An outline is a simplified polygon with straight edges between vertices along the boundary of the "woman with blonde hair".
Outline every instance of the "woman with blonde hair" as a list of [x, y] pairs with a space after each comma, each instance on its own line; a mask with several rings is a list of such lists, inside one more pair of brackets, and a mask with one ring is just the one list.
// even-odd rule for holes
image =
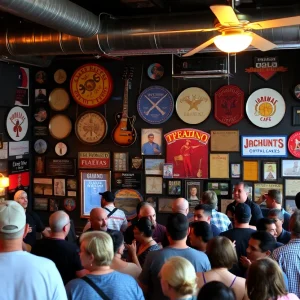
[[243, 300], [245, 293], [245, 279], [234, 275], [229, 270], [238, 262], [237, 257], [236, 251], [234, 247], [232, 242], [227, 238], [222, 236], [218, 236], [210, 240], [207, 245], [206, 253], [210, 261], [212, 270], [204, 273], [197, 273], [198, 279], [198, 287], [200, 288], [209, 282], [214, 281], [222, 282], [224, 284], [228, 287], [232, 288], [236, 296], [236, 300]]
[[182, 257], [176, 256], [166, 261], [162, 267], [160, 273], [162, 290], [164, 295], [168, 297], [170, 300], [183, 299], [187, 300], [196, 299], [195, 295], [197, 286], [197, 278], [195, 270], [193, 265], [186, 259]]
[[288, 293], [286, 289], [283, 277], [282, 272], [277, 263], [273, 260], [269, 258], [263, 258], [265, 259], [260, 259], [252, 263], [248, 271], [247, 281], [246, 279], [247, 294], [250, 300], [295, 300], [300, 299], [294, 294]]
[[144, 299], [143, 293], [137, 283], [132, 276], [120, 273], [110, 268], [114, 255], [112, 238], [105, 232], [101, 231], [94, 231], [82, 234], [80, 238], [80, 258], [82, 266], [90, 272], [89, 274], [84, 277], [72, 280], [66, 285], [67, 295], [69, 300], [79, 300], [100, 299], [106, 300], [113, 299], [131, 300], [133, 299], [140, 300]]

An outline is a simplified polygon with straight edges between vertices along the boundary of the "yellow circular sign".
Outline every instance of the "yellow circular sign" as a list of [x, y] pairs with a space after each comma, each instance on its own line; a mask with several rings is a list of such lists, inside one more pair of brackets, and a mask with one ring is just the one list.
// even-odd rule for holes
[[104, 104], [107, 102], [111, 95], [113, 87], [113, 82], [110, 73], [103, 67], [97, 64], [85, 64], [77, 69], [74, 73], [71, 79], [70, 84], [70, 90], [73, 97], [76, 102], [80, 105], [87, 108], [94, 108]]

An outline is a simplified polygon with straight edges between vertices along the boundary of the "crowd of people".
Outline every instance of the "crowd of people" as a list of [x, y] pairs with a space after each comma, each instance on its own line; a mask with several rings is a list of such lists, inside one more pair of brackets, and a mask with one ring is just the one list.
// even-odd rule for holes
[[[166, 226], [157, 223], [155, 210], [148, 202], [139, 202], [137, 209], [137, 215], [129, 224], [122, 210], [114, 207], [114, 194], [108, 191], [101, 194], [101, 203], [99, 197], [99, 207], [92, 209], [89, 220], [78, 240], [72, 230], [72, 222], [65, 211], [55, 211], [49, 218], [50, 231], [46, 229], [36, 214], [27, 210], [28, 201], [26, 191], [17, 191], [13, 201], [0, 202], [0, 255], [1, 287], [0, 300], [37, 299], [78, 300], [101, 299], [108, 300], [119, 299], [180, 300], [296, 300], [300, 295], [300, 210], [296, 210], [291, 216], [282, 207], [282, 194], [276, 190], [270, 190], [266, 196], [266, 209], [262, 211], [260, 207], [248, 198], [249, 188], [243, 181], [234, 186], [234, 202], [228, 205], [225, 215], [217, 210], [218, 198], [214, 191], [205, 191], [193, 212], [189, 211], [189, 202], [183, 198], [175, 199], [172, 204], [172, 213], [167, 217]], [[36, 232], [40, 232], [44, 238], [36, 240]], [[189, 222], [188, 216], [193, 213], [193, 221]]]

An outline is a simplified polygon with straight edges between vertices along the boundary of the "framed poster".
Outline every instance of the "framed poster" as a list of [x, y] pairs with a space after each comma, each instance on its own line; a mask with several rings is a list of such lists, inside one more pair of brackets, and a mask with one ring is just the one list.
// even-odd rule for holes
[[231, 163], [230, 166], [231, 178], [241, 178], [241, 164], [239, 163]]
[[33, 209], [36, 210], [43, 211], [47, 211], [48, 209], [48, 198], [34, 198], [33, 205]]
[[263, 181], [268, 182], [277, 182], [278, 180], [278, 166], [276, 161], [264, 161], [262, 162], [263, 166], [262, 170], [263, 172]]
[[173, 164], [171, 163], [165, 163], [163, 166], [163, 178], [173, 178]]
[[111, 183], [111, 172], [106, 170], [80, 170], [79, 173], [80, 182], [81, 202], [81, 218], [88, 218], [91, 210], [96, 207], [100, 207], [100, 198], [99, 193], [101, 192], [110, 191]]
[[211, 140], [210, 144], [211, 148], [211, 151], [220, 152], [238, 152], [240, 151], [239, 138], [239, 131], [237, 130], [212, 130], [211, 133]]
[[50, 178], [34, 178], [33, 181], [33, 193], [36, 195], [53, 195], [52, 179]]
[[257, 161], [243, 161], [243, 181], [259, 181], [259, 162]]
[[174, 196], [178, 196], [182, 195], [182, 184], [181, 180], [175, 179], [173, 180], [168, 180], [167, 187], [167, 194], [170, 195]]
[[210, 178], [229, 178], [229, 154], [210, 154]]
[[145, 174], [148, 175], [163, 175], [163, 168], [165, 161], [164, 159], [145, 159]]
[[129, 170], [128, 152], [114, 152], [113, 155], [113, 171], [122, 172], [128, 172]]
[[66, 194], [66, 183], [65, 179], [61, 178], [57, 178], [55, 179], [54, 180], [54, 195], [57, 196], [65, 196]]
[[267, 194], [269, 190], [273, 189], [280, 190], [280, 191], [283, 195], [283, 186], [282, 184], [272, 183], [255, 183], [254, 186], [254, 202], [258, 204], [259, 205], [266, 205], [265, 201], [264, 194]]
[[281, 174], [282, 177], [300, 177], [300, 160], [296, 159], [297, 160], [287, 160], [283, 159], [282, 161]]
[[145, 185], [146, 183], [145, 191], [146, 189], [146, 194], [162, 194], [163, 188], [162, 189], [163, 182], [163, 178], [158, 176], [146, 176]]
[[158, 199], [158, 212], [161, 213], [172, 213], [172, 204], [175, 199], [175, 198], [162, 197]]
[[284, 195], [288, 197], [290, 196], [294, 198], [299, 191], [300, 181], [300, 179], [285, 179], [285, 193]]
[[297, 209], [297, 207], [294, 199], [285, 199], [285, 209], [288, 213], [292, 215]]
[[141, 154], [144, 155], [162, 155], [162, 128], [142, 128], [141, 131]]
[[186, 180], [185, 183], [185, 197], [188, 201], [189, 203], [190, 209], [194, 209], [194, 207], [200, 203], [201, 196], [203, 189], [203, 182], [199, 180]]

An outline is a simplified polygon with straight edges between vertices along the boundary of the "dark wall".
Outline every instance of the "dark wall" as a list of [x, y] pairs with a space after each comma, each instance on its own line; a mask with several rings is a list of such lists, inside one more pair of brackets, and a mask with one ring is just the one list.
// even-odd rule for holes
[[[59, 85], [54, 82], [53, 75], [57, 69], [62, 68], [67, 72], [68, 79], [62, 86], [69, 90], [70, 79], [76, 68], [86, 63], [96, 63], [102, 65], [111, 73], [114, 83], [113, 95], [107, 104], [95, 109], [103, 114], [106, 118], [109, 126], [107, 135], [103, 142], [94, 146], [88, 146], [81, 143], [77, 138], [74, 131], [74, 125], [78, 115], [86, 110], [84, 107], [79, 106], [72, 100], [68, 109], [61, 113], [69, 115], [73, 124], [72, 134], [64, 142], [70, 147], [66, 157], [77, 158], [79, 151], [128, 151], [130, 156], [141, 156], [141, 145], [140, 132], [141, 128], [148, 128], [152, 127], [163, 128], [163, 134], [175, 129], [192, 127], [206, 131], [226, 129], [239, 130], [241, 135], [252, 134], [266, 135], [279, 134], [289, 135], [300, 127], [292, 126], [292, 107], [300, 105], [292, 95], [291, 90], [300, 80], [300, 72], [298, 67], [300, 62], [299, 50], [287, 51], [269, 52], [265, 54], [261, 52], [248, 52], [237, 55], [237, 72], [230, 80], [230, 84], [234, 84], [240, 87], [245, 93], [245, 103], [250, 93], [262, 87], [273, 88], [282, 94], [286, 102], [286, 113], [283, 120], [275, 127], [268, 129], [261, 129], [252, 124], [246, 117], [237, 124], [230, 127], [221, 124], [215, 120], [213, 109], [209, 118], [199, 125], [194, 126], [184, 123], [177, 115], [175, 109], [171, 118], [163, 124], [153, 126], [143, 121], [138, 115], [136, 101], [141, 91], [152, 85], [160, 85], [168, 89], [172, 93], [175, 102], [180, 92], [186, 88], [195, 86], [204, 89], [213, 100], [215, 91], [222, 86], [227, 84], [227, 80], [221, 79], [204, 79], [184, 80], [172, 79], [171, 74], [172, 63], [171, 56], [162, 56], [127, 58], [122, 61], [108, 60], [60, 60], [55, 62], [47, 71], [49, 79], [47, 86], [48, 94]], [[135, 67], [131, 90], [129, 92], [129, 115], [137, 115], [137, 120], [135, 125], [138, 135], [136, 142], [131, 147], [121, 148], [114, 144], [111, 138], [111, 133], [115, 125], [114, 117], [116, 113], [122, 111], [123, 82], [121, 77], [124, 67], [127, 63]], [[289, 67], [287, 73], [279, 73], [266, 82], [254, 74], [250, 75], [245, 73], [245, 69], [253, 66], [255, 56], [279, 56], [279, 66]], [[164, 66], [165, 72], [163, 78], [157, 81], [153, 81], [147, 77], [147, 69], [150, 64], [156, 62]], [[77, 195], [77, 208], [69, 214], [75, 221], [77, 227], [84, 226], [85, 220], [80, 220], [80, 192], [78, 188]], [[57, 157], [54, 151], [54, 147], [58, 141], [49, 136], [45, 138], [48, 142], [48, 150], [45, 155], [53, 158]], [[230, 162], [241, 163], [243, 159], [239, 153], [230, 153]], [[158, 214], [158, 221], [164, 223], [166, 215]], [[46, 223], [49, 213], [41, 213], [42, 217]], [[48, 109], [50, 117], [56, 113]], [[145, 197], [144, 185], [140, 192]], [[284, 183], [280, 177], [278, 183]], [[37, 125], [34, 120], [32, 125]], [[165, 146], [163, 158], [165, 157]]]

